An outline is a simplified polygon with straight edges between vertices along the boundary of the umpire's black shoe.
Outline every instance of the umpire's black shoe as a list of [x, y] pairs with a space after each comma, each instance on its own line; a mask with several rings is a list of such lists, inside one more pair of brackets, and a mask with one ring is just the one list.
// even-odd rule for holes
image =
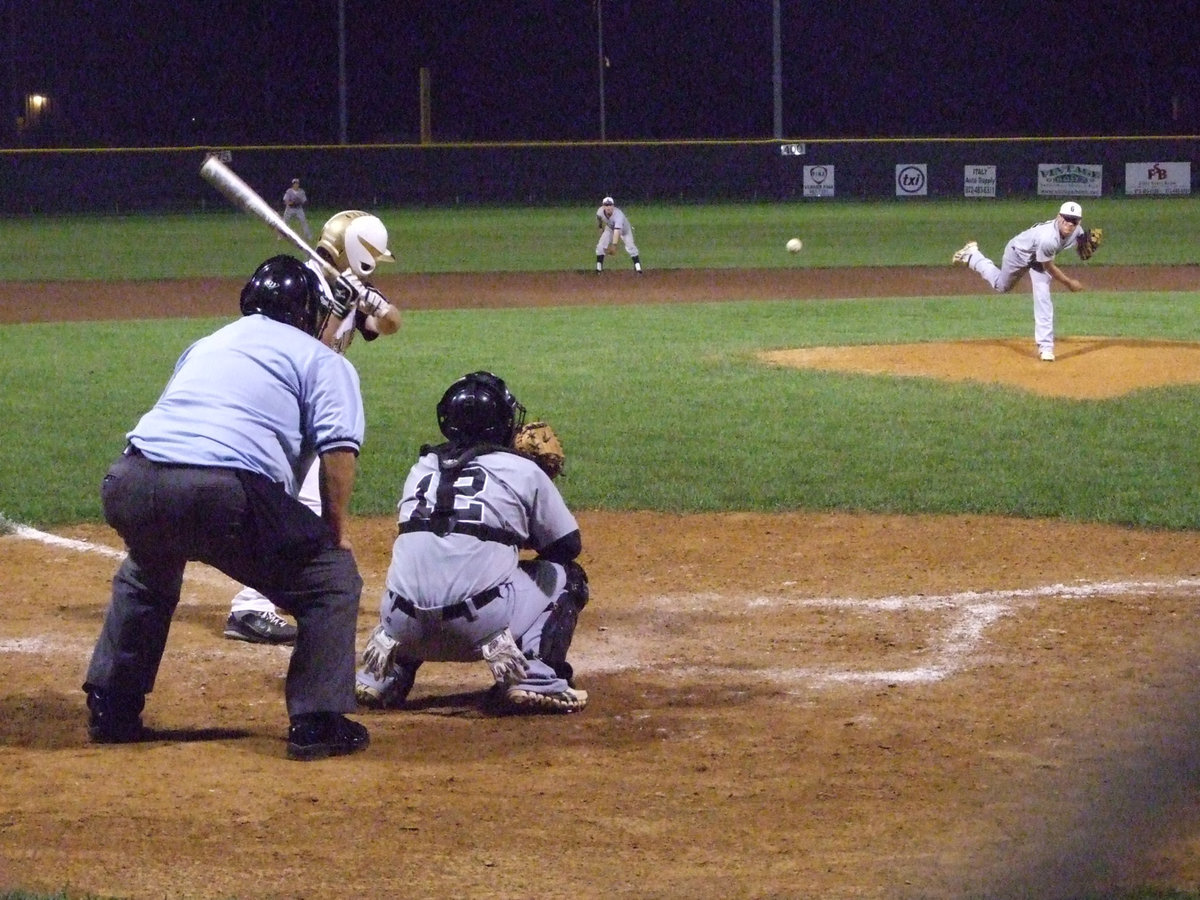
[[298, 629], [273, 612], [247, 610], [238, 612], [231, 612], [227, 620], [223, 634], [225, 638], [261, 644], [280, 645], [291, 645], [295, 643]]
[[368, 730], [362, 725], [336, 713], [323, 712], [297, 715], [291, 718], [287, 748], [287, 756], [292, 760], [307, 761], [349, 754], [366, 749], [370, 742]]
[[144, 731], [141, 716], [145, 701], [144, 695], [104, 690], [85, 684], [89, 714], [88, 730], [90, 739], [97, 743], [132, 743], [143, 739]]

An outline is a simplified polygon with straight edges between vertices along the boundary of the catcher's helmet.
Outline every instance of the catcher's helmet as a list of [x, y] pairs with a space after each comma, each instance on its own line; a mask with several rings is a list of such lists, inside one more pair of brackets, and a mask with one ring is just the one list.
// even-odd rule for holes
[[395, 258], [388, 249], [388, 236], [387, 229], [379, 218], [359, 210], [347, 210], [335, 214], [323, 226], [318, 248], [324, 252], [340, 272], [348, 268], [361, 279], [369, 277], [380, 262], [392, 262]]
[[323, 295], [318, 275], [294, 257], [278, 254], [262, 263], [243, 288], [240, 297], [240, 308], [243, 315], [262, 314], [277, 321], [291, 325], [315, 337], [318, 324], [323, 320]]
[[525, 409], [510, 392], [503, 380], [490, 372], [478, 371], [464, 376], [453, 383], [444, 394], [437, 406], [437, 421], [442, 434], [451, 441], [462, 444], [489, 443], [510, 447], [515, 432], [524, 423]]

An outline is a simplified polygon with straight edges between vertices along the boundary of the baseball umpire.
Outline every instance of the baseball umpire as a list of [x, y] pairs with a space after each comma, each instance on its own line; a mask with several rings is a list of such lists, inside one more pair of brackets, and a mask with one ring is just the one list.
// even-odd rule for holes
[[[407, 477], [399, 505], [399, 528], [381, 602], [381, 621], [368, 640], [357, 677], [356, 697], [363, 706], [382, 708], [402, 705], [424, 660], [487, 662], [504, 705], [516, 712], [572, 713], [585, 708], [589, 694], [573, 686], [573, 669], [566, 659], [579, 615], [589, 598], [586, 574], [576, 560], [582, 548], [579, 527], [548, 472], [533, 458], [512, 449], [526, 412], [500, 377], [480, 370], [454, 381], [437, 404], [437, 422], [447, 442], [422, 448]], [[536, 551], [536, 558], [518, 562], [520, 548]], [[557, 472], [562, 458], [555, 458], [548, 471]]]
[[[349, 361], [315, 338], [329, 316], [347, 312], [330, 307], [314, 272], [290, 256], [275, 256], [261, 264], [240, 293], [241, 318], [192, 344], [183, 354], [158, 401], [127, 435], [127, 447], [102, 480], [101, 497], [106, 521], [123, 537], [129, 551], [113, 579], [110, 605], [85, 677], [90, 737], [98, 743], [124, 743], [147, 739], [140, 714], [156, 679], [188, 561], [202, 561], [259, 590], [297, 618], [298, 632], [284, 689], [290, 721], [286, 754], [299, 761], [352, 753], [369, 745], [367, 729], [341, 714], [354, 709], [355, 627], [362, 582], [345, 530], [365, 422], [358, 375]], [[320, 460], [324, 513], [318, 517], [293, 496], [315, 454]]]

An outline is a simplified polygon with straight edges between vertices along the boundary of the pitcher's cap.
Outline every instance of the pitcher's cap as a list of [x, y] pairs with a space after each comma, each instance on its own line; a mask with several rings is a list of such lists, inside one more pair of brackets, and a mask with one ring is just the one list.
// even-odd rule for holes
[[613, 205], [615, 200], [610, 196], [606, 196], [601, 200], [601, 205]]
[[1062, 204], [1059, 211], [1060, 215], [1078, 218], [1082, 218], [1082, 209], [1079, 203], [1072, 201], [1067, 201]]

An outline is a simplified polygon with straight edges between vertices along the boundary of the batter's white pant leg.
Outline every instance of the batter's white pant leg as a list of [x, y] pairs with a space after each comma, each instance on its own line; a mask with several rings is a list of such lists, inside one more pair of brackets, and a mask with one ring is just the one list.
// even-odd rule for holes
[[1053, 322], [1054, 310], [1051, 294], [1052, 277], [1046, 272], [1030, 269], [1030, 276], [1032, 288], [1034, 315], [1034, 338], [1039, 351], [1053, 353], [1055, 339]]
[[[232, 599], [230, 612], [235, 613], [247, 611], [267, 612], [276, 613], [276, 607], [270, 600], [253, 588], [244, 587]], [[319, 489], [319, 459], [312, 464], [300, 488], [299, 498], [307, 507], [319, 515], [321, 514], [321, 505]]]

